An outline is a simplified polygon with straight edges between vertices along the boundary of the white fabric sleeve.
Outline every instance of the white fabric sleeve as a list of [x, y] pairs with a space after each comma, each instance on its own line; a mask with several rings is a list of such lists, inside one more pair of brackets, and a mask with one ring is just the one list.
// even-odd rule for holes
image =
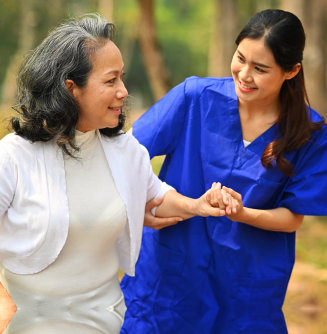
[[7, 151], [2, 147], [4, 146], [0, 144], [0, 203], [0, 262], [2, 262], [8, 251], [6, 246], [7, 242], [8, 234], [10, 230], [6, 223], [7, 221], [8, 210], [13, 200], [14, 199], [17, 181], [17, 169], [10, 156]]
[[0, 145], [0, 172], [1, 170], [0, 177], [0, 216], [1, 222], [3, 217], [7, 212], [14, 197], [16, 187], [17, 179], [17, 171], [16, 167], [13, 163], [8, 153]]

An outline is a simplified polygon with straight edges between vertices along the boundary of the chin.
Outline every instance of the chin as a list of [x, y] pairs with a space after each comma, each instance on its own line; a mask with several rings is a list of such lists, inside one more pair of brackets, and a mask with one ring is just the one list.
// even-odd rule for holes
[[116, 128], [119, 124], [119, 122], [115, 123], [116, 124], [111, 123], [106, 125], [106, 128]]

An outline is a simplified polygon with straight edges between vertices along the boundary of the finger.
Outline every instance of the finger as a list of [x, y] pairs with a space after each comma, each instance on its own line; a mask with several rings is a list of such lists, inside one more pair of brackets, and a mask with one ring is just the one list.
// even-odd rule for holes
[[209, 200], [210, 205], [215, 207], [219, 206], [217, 196], [216, 189], [217, 185], [216, 182], [213, 182], [212, 186], [208, 193], [209, 193], [210, 197], [210, 202]]
[[212, 186], [211, 197], [213, 206], [219, 207], [219, 193], [221, 188], [221, 184], [219, 183], [213, 182]]
[[224, 203], [226, 206], [225, 208], [226, 214], [230, 214], [230, 208], [231, 200], [230, 202], [231, 195], [227, 193], [223, 190], [222, 189], [222, 194]]
[[225, 210], [224, 210], [220, 208], [211, 207], [207, 209], [207, 215], [210, 216], [217, 217], [224, 216], [226, 214]]
[[242, 201], [242, 197], [241, 194], [240, 194], [232, 189], [230, 188], [228, 188], [224, 186], [223, 189], [228, 193], [234, 198], [238, 200], [238, 201]]
[[179, 217], [160, 218], [158, 218], [156, 217], [153, 221], [152, 219], [151, 225], [148, 225], [146, 226], [154, 229], [157, 230], [174, 225], [183, 220], [183, 218]]
[[207, 202], [211, 205], [213, 205], [212, 196], [212, 190], [211, 192], [210, 190], [206, 192], [206, 198]]
[[223, 199], [223, 197], [221, 191], [221, 184], [219, 181], [216, 186], [216, 189], [214, 193], [215, 193], [217, 197], [217, 201], [220, 209], [225, 209], [225, 205]]
[[235, 199], [233, 197], [232, 202], [233, 200], [233, 206], [232, 211], [233, 213], [237, 213], [237, 209], [239, 206], [239, 202]]
[[228, 196], [228, 205], [226, 209], [226, 213], [229, 214], [233, 213], [232, 212], [233, 206], [233, 199], [231, 195], [229, 193]]
[[216, 183], [214, 182], [213, 182], [211, 187], [206, 193], [206, 194], [205, 198], [208, 203], [212, 206], [218, 206], [218, 203], [215, 194]]
[[224, 189], [221, 189], [221, 191], [223, 202], [225, 206], [228, 206], [229, 202], [229, 198], [231, 195], [227, 193]]
[[158, 206], [163, 202], [163, 198], [165, 197], [161, 196], [163, 197], [158, 197], [153, 199], [146, 203], [145, 211], [149, 211], [154, 207]]

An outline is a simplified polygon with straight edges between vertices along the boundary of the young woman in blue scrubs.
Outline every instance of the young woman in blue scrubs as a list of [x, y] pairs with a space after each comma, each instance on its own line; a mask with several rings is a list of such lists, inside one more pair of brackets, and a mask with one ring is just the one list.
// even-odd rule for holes
[[[199, 196], [217, 179], [243, 203], [236, 214], [215, 218], [196, 217], [161, 230], [144, 228], [141, 254], [137, 265], [135, 278], [125, 276], [122, 283], [128, 309], [123, 330], [127, 333], [160, 333], [279, 334], [287, 333], [282, 307], [295, 256], [295, 231], [300, 227], [304, 215], [327, 215], [327, 129], [321, 116], [309, 107], [304, 81], [302, 59], [305, 42], [305, 34], [301, 23], [295, 15], [281, 10], [265, 10], [254, 16], [236, 38], [237, 48], [231, 63], [232, 78], [189, 78], [173, 89], [133, 125], [133, 134], [149, 151], [151, 156], [167, 155], [159, 176], [186, 196]], [[153, 226], [158, 218], [148, 218], [146, 225]]]

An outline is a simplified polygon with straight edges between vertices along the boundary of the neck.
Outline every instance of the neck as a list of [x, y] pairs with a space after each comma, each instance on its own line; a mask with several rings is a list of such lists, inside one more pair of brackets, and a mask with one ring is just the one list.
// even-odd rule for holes
[[268, 103], [248, 102], [244, 102], [240, 100], [238, 102], [239, 107], [239, 111], [244, 117], [251, 118], [261, 118], [272, 119], [275, 121], [277, 120], [280, 112], [280, 106], [279, 101], [276, 101], [272, 103]]

